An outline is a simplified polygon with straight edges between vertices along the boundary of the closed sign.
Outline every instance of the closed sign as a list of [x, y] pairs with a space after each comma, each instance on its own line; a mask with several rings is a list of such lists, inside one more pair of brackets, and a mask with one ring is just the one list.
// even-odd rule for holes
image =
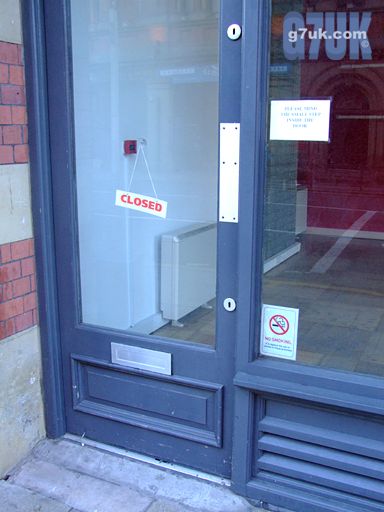
[[141, 211], [146, 213], [164, 218], [166, 218], [167, 210], [167, 202], [159, 199], [130, 192], [120, 190], [116, 190], [116, 198], [115, 205], [134, 210]]

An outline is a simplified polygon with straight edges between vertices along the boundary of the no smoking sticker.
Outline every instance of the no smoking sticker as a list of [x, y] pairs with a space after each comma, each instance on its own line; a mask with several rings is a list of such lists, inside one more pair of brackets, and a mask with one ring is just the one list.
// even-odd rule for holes
[[299, 309], [267, 305], [263, 305], [262, 316], [262, 322], [260, 348], [260, 354], [292, 360], [296, 360], [298, 320], [299, 314]]
[[289, 332], [289, 322], [287, 318], [281, 315], [275, 315], [270, 319], [269, 324], [270, 328], [273, 333], [279, 335], [283, 335]]

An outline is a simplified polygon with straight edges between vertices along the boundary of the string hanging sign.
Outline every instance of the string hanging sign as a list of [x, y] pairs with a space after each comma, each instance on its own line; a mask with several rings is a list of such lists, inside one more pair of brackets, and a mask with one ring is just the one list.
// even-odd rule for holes
[[[138, 149], [128, 187], [128, 191], [120, 190], [116, 190], [116, 194], [115, 205], [126, 208], [147, 213], [153, 215], [164, 218], [166, 218], [168, 201], [158, 199], [158, 196], [156, 190], [150, 171], [149, 166], [144, 149], [144, 140], [139, 141]], [[130, 192], [132, 183], [135, 173], [140, 155], [142, 155], [148, 175], [155, 197], [148, 196]]]

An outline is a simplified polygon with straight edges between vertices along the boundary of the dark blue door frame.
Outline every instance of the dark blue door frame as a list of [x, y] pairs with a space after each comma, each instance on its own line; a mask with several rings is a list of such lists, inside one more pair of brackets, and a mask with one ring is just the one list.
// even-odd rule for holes
[[[303, 512], [382, 510], [382, 504], [373, 489], [360, 498], [351, 479], [347, 475], [338, 490], [330, 490], [324, 483], [329, 476], [325, 464], [317, 482], [305, 481], [301, 467], [302, 452], [296, 452], [288, 465], [292, 473], [284, 474], [277, 463], [266, 464], [263, 457], [267, 450], [263, 435], [290, 438], [293, 421], [274, 421], [275, 408], [279, 407], [287, 415], [302, 414], [300, 437], [311, 445], [322, 446], [320, 435], [328, 432], [327, 442], [347, 464], [349, 455], [348, 441], [338, 434], [337, 424], [349, 429], [354, 417], [362, 424], [366, 423], [372, 436], [366, 435], [367, 445], [358, 446], [360, 456], [374, 457], [382, 463], [384, 453], [370, 451], [369, 444], [374, 438], [375, 429], [384, 438], [384, 383], [378, 378], [258, 358], [258, 347], [261, 301], [262, 250], [267, 105], [268, 99], [269, 2], [235, 1], [226, 0], [222, 28], [236, 22], [243, 25], [243, 36], [231, 61], [221, 61], [226, 80], [221, 95], [222, 122], [241, 122], [241, 159], [239, 224], [222, 226], [235, 243], [229, 247], [225, 242], [219, 249], [227, 254], [222, 263], [224, 271], [231, 276], [232, 293], [237, 297], [237, 314], [235, 373], [234, 377], [235, 397], [232, 473], [233, 488], [239, 493], [259, 501]], [[29, 123], [33, 139], [31, 145], [33, 213], [36, 242], [39, 298], [41, 315], [40, 324], [43, 352], [47, 432], [50, 437], [58, 437], [66, 432], [58, 310], [51, 174], [51, 154], [48, 104], [44, 9], [49, 3], [42, 0], [22, 2], [28, 94]], [[228, 100], [241, 83], [241, 106]], [[233, 48], [233, 42], [223, 37], [223, 49]], [[64, 69], [55, 69], [63, 81], [69, 80]], [[313, 415], [318, 415], [319, 432], [310, 421]], [[65, 30], [65, 26], [48, 26], [52, 33]], [[239, 260], [238, 272], [233, 272], [233, 262]], [[240, 19], [241, 2], [243, 20]]]

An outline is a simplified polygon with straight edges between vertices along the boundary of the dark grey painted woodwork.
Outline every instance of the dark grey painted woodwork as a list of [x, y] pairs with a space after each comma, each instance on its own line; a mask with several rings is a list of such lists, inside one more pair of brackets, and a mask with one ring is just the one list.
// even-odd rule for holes
[[[191, 343], [152, 336], [145, 336], [80, 324], [80, 301], [78, 267], [75, 161], [74, 154], [71, 51], [69, 0], [52, 0], [40, 3], [45, 19], [46, 67], [47, 82], [46, 99], [49, 110], [49, 138], [45, 142], [50, 151], [52, 184], [51, 188], [54, 218], [57, 273], [56, 278], [62, 340], [62, 358], [65, 387], [64, 392], [67, 423], [67, 431], [150, 455], [163, 460], [171, 461], [225, 476], [230, 476], [233, 408], [234, 343], [237, 312], [229, 313], [218, 307], [217, 336], [216, 349]], [[207, 399], [207, 422], [192, 440], [187, 438], [185, 424], [182, 438], [182, 420], [174, 421], [168, 430], [141, 428], [136, 424], [118, 421], [123, 407], [112, 400], [105, 415], [96, 414], [93, 402], [73, 407], [71, 354], [79, 354], [84, 358], [94, 358], [99, 366], [87, 375], [87, 384], [105, 398], [107, 393], [116, 397], [118, 391], [111, 389], [111, 368], [103, 367], [111, 361], [111, 342], [132, 344], [145, 348], [165, 351], [172, 354], [174, 378], [195, 380], [198, 389], [201, 382], [213, 382], [225, 387], [225, 392], [218, 391]], [[241, 18], [241, 1], [224, 0], [221, 5], [220, 78], [220, 122], [238, 122], [240, 117], [240, 59], [241, 41], [230, 41], [226, 36], [226, 26]], [[220, 305], [226, 296], [237, 296], [237, 225], [223, 223], [218, 226], [218, 270], [217, 297]], [[157, 386], [151, 402], [147, 401], [150, 416], [160, 395], [166, 397], [170, 384], [153, 376]], [[128, 381], [123, 372], [118, 372], [119, 378], [115, 385], [128, 391]], [[219, 397], [221, 393], [225, 413], [221, 427], [219, 416]], [[105, 372], [103, 380], [100, 373], [102, 366]], [[142, 386], [141, 390], [145, 393], [149, 390]], [[78, 410], [87, 404], [88, 409]]]
[[265, 454], [259, 459], [258, 463], [260, 470], [266, 470], [274, 474], [280, 474], [319, 485], [321, 485], [361, 496], [370, 498], [382, 501], [384, 497], [384, 487], [382, 483], [371, 479], [349, 474], [344, 471], [338, 471], [328, 467], [324, 467], [317, 464], [312, 464], [290, 458], [272, 454]]
[[[321, 446], [335, 448], [348, 452], [353, 452], [368, 457], [378, 459], [382, 461], [384, 458], [384, 441], [377, 440], [359, 435], [365, 433], [365, 426], [370, 423], [366, 418], [359, 421], [357, 417], [352, 418], [354, 423], [364, 423], [363, 427], [358, 430], [359, 434], [351, 434], [344, 430], [340, 431], [332, 429], [314, 426], [310, 423], [306, 424], [273, 417], [264, 417], [259, 423], [259, 427], [260, 431], [279, 435], [312, 443], [316, 443]], [[327, 420], [328, 427], [335, 418]], [[314, 410], [311, 408], [312, 414]], [[341, 419], [337, 418], [338, 422]]]
[[[258, 498], [263, 504], [272, 503], [277, 507], [281, 507], [285, 510], [291, 510], [303, 512], [382, 512], [383, 508], [382, 503], [369, 500], [338, 491], [327, 489], [318, 485], [300, 481], [275, 474], [271, 474], [260, 472], [257, 480], [250, 481], [247, 485], [247, 492], [248, 496], [258, 496]], [[273, 495], [273, 502], [270, 500]]]
[[218, 447], [222, 447], [223, 385], [175, 377], [167, 377], [137, 370], [122, 368], [112, 364], [103, 364], [90, 358], [72, 356], [73, 394], [74, 409], [80, 411], [109, 419], [205, 444]]
[[346, 409], [362, 411], [384, 416], [384, 381], [379, 378], [321, 369], [275, 361], [259, 360], [249, 367], [249, 372], [238, 372], [235, 377], [234, 382], [238, 386], [261, 392], [303, 399], [313, 402], [323, 403]]
[[31, 189], [36, 262], [39, 315], [39, 327], [42, 349], [42, 359], [44, 390], [44, 400], [45, 420], [47, 436], [54, 438], [64, 434], [66, 430], [63, 388], [62, 366], [60, 340], [60, 329], [58, 315], [56, 277], [56, 256], [54, 240], [54, 231], [50, 152], [49, 115], [47, 97], [46, 59], [45, 36], [45, 23], [43, 13], [43, 0], [21, 1], [26, 83], [26, 90], [28, 110], [29, 144]]
[[[299, 459], [316, 464], [320, 464], [329, 467], [361, 475], [380, 480], [384, 480], [384, 462], [357, 455], [345, 453], [338, 450], [328, 448], [290, 439], [283, 437], [268, 435], [264, 435], [259, 439], [258, 448], [262, 451]], [[264, 456], [260, 456], [259, 461], [263, 461]]]

